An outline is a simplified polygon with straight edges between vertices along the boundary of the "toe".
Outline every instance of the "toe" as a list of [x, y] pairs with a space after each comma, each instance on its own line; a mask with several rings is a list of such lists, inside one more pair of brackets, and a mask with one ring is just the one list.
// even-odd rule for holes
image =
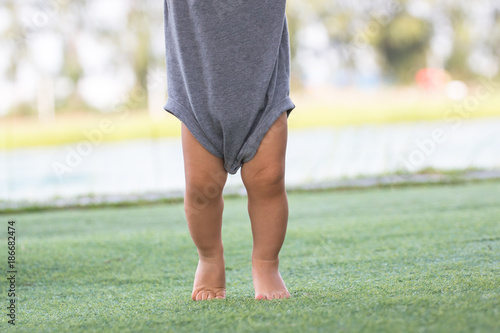
[[202, 295], [202, 300], [207, 300], [208, 296], [208, 293], [207, 292], [203, 292]]
[[211, 300], [209, 299], [214, 299], [215, 297], [215, 293], [211, 292], [209, 292], [207, 296], [207, 299]]
[[202, 292], [198, 292], [196, 296], [196, 300], [198, 301], [202, 300], [202, 297], [203, 293]]
[[215, 298], [225, 299], [225, 290], [222, 290], [220, 291], [215, 294]]
[[265, 298], [265, 296], [258, 294], [260, 295], [256, 295], [255, 299], [258, 300], [264, 300]]

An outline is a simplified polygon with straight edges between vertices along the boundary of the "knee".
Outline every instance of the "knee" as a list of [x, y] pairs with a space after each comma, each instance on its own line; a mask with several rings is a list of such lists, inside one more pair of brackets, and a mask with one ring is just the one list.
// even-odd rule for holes
[[208, 173], [198, 173], [196, 174], [192, 174], [186, 175], [186, 191], [185, 196], [188, 201], [192, 201], [201, 204], [205, 202], [209, 202], [217, 200], [221, 198], [223, 190], [227, 177], [227, 173], [214, 174]]
[[242, 173], [242, 179], [248, 193], [251, 194], [255, 192], [261, 195], [268, 194], [272, 194], [277, 191], [281, 191], [284, 187], [284, 175], [285, 177], [284, 168], [282, 165], [269, 165], [258, 169], [251, 173]]

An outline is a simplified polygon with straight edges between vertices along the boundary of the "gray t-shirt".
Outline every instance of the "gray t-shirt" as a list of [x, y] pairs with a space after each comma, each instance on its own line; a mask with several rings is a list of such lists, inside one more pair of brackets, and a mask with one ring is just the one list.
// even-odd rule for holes
[[285, 10], [286, 0], [165, 0], [164, 12], [168, 93], [168, 99], [164, 109], [178, 118], [207, 150], [216, 156], [224, 159], [224, 168], [231, 174], [236, 173], [243, 163], [253, 158], [261, 141], [271, 126], [282, 113], [287, 111], [287, 117], [295, 106], [289, 97], [290, 61], [289, 41]]

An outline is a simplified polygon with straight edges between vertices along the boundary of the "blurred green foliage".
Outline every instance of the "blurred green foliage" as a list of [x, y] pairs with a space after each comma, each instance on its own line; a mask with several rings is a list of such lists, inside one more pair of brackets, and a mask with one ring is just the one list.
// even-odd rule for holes
[[[357, 1], [337, 0], [294, 0], [287, 3], [288, 24], [291, 37], [292, 60], [294, 61], [292, 83], [295, 88], [300, 88], [307, 65], [298, 63], [299, 52], [308, 46], [300, 32], [313, 25], [321, 26], [326, 33], [328, 41], [327, 51], [336, 54], [336, 68], [348, 68], [354, 72], [361, 71], [362, 58], [373, 57], [381, 71], [381, 78], [397, 84], [407, 84], [412, 82], [415, 74], [419, 69], [436, 65], [428, 60], [436, 51], [432, 39], [443, 32], [451, 44], [450, 51], [438, 64], [449, 72], [454, 79], [471, 80], [479, 76], [498, 77], [500, 57], [500, 2], [479, 0], [473, 2], [438, 0], [361, 0]], [[89, 9], [98, 0], [76, 0], [72, 1], [52, 0], [27, 4], [10, 0], [4, 0], [3, 10], [9, 14], [8, 28], [0, 31], [0, 37], [6, 41], [12, 41], [13, 49], [4, 48], [8, 63], [1, 75], [8, 81], [15, 81], [22, 64], [32, 62], [34, 56], [28, 52], [33, 37], [42, 32], [58, 35], [63, 41], [62, 66], [56, 76], [67, 78], [74, 87], [72, 93], [62, 101], [57, 101], [57, 107], [80, 109], [87, 107], [77, 88], [81, 79], [87, 75], [82, 65], [78, 45], [78, 37], [83, 34], [94, 36], [98, 43], [111, 45], [114, 50], [113, 60], [109, 67], [129, 66], [135, 77], [135, 84], [129, 95], [135, 95], [134, 106], [141, 109], [147, 105], [147, 89], [143, 89], [141, 99], [137, 99], [137, 87], [146, 87], [148, 83], [148, 69], [164, 66], [164, 55], [158, 45], [157, 33], [162, 31], [163, 19], [162, 3], [152, 0], [123, 0], [126, 19], [118, 29], [94, 20]], [[482, 64], [484, 55], [490, 58], [488, 64]], [[47, 15], [46, 23], [41, 19]], [[20, 106], [27, 102], [21, 101]]]
[[412, 82], [415, 74], [418, 69], [426, 67], [426, 55], [431, 35], [431, 28], [427, 23], [406, 13], [403, 13], [394, 18], [376, 37], [373, 42], [382, 56], [383, 62], [383, 67], [386, 72], [397, 78], [400, 82], [407, 83]]
[[[479, 71], [473, 67], [478, 63], [470, 59], [473, 54], [479, 52], [490, 58], [490, 63], [500, 63], [500, 2], [485, 0], [478, 0], [473, 2], [436, 0], [379, 0], [373, 1], [363, 0], [357, 1], [335, 0], [312, 0], [308, 1], [288, 1], [288, 17], [293, 25], [292, 34], [305, 26], [319, 22], [327, 29], [331, 47], [340, 51], [342, 66], [357, 68], [355, 53], [362, 49], [373, 49], [385, 77], [398, 84], [411, 82], [418, 69], [435, 65], [429, 59], [433, 52], [441, 53], [447, 46], [437, 41], [432, 49], [432, 39], [443, 33], [452, 45], [450, 52], [442, 60], [441, 67], [449, 71], [453, 78], [467, 81], [485, 75], [491, 78], [499, 76], [498, 67], [493, 65], [490, 71], [485, 70]], [[296, 54], [298, 46], [291, 50]]]

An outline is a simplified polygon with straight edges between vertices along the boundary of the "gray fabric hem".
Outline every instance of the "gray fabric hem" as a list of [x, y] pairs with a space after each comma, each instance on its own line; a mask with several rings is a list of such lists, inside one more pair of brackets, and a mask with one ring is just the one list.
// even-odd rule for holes
[[255, 155], [261, 142], [276, 120], [285, 112], [287, 112], [287, 118], [292, 110], [296, 107], [289, 96], [288, 96], [280, 102], [273, 108], [267, 112], [255, 130], [250, 136], [238, 154], [236, 159], [232, 165], [229, 165], [226, 161], [224, 164], [224, 168], [231, 174], [235, 174], [242, 165], [242, 164], [251, 160]]
[[220, 158], [224, 158], [222, 153], [210, 143], [210, 141], [199, 126], [196, 121], [183, 105], [177, 102], [173, 98], [168, 98], [166, 105], [164, 107], [165, 111], [169, 112], [180, 120], [189, 130], [201, 145], [213, 155]]

